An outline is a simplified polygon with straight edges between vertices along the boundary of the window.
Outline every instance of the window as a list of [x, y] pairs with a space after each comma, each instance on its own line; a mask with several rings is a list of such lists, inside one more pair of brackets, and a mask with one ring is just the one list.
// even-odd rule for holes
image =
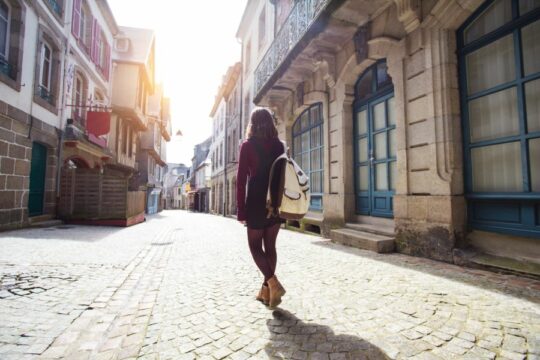
[[52, 10], [53, 14], [54, 14], [59, 17], [62, 17], [63, 9], [63, 0], [45, 0], [46, 5]]
[[10, 9], [6, 2], [2, 0], [0, 0], [0, 68], [3, 69], [5, 64], [7, 64], [8, 54], [9, 49], [10, 19]]
[[128, 125], [126, 120], [123, 120], [122, 123], [122, 152], [123, 154], [127, 154], [128, 152], [128, 143], [129, 141], [128, 136], [129, 128], [128, 130]]
[[53, 61], [53, 51], [51, 47], [47, 42], [43, 42], [41, 46], [40, 57], [39, 80], [38, 95], [44, 100], [53, 105], [54, 101], [51, 85]]
[[237, 145], [238, 140], [236, 134], [236, 129], [233, 130], [232, 141], [233, 141], [232, 148], [232, 160], [235, 161], [236, 161]]
[[258, 30], [258, 48], [260, 51], [263, 46], [265, 41], [266, 31], [265, 10], [267, 9], [263, 8], [259, 17]]
[[319, 103], [312, 106], [306, 110], [298, 117], [293, 125], [293, 157], [298, 164], [310, 178], [311, 198], [311, 204], [310, 208], [314, 210], [321, 210], [323, 205], [322, 203], [323, 187], [323, 150], [324, 146], [323, 141], [323, 128], [322, 105]]
[[133, 141], [134, 133], [132, 128], [130, 126], [129, 128], [128, 145], [128, 156], [131, 157], [133, 156]]
[[85, 100], [85, 81], [82, 75], [78, 72], [77, 72], [74, 80], [73, 97], [72, 101], [73, 109], [72, 113], [75, 121], [84, 126], [84, 118], [85, 110], [84, 106], [86, 105]]
[[[24, 31], [24, 26], [19, 25], [23, 22], [25, 4], [23, 6], [23, 0], [0, 0], [0, 81], [19, 92], [21, 83]], [[38, 58], [37, 64], [40, 63]], [[36, 78], [36, 83], [39, 81]]]
[[41, 86], [48, 91], [50, 91], [51, 76], [52, 68], [52, 50], [49, 44], [43, 42], [41, 52], [41, 57], [40, 86]]
[[460, 55], [461, 97], [464, 121], [464, 135], [466, 183], [469, 211], [469, 221], [474, 228], [536, 236], [540, 235], [540, 208], [537, 204], [540, 191], [540, 64], [540, 17], [538, 1], [494, 0], [485, 3], [463, 26], [458, 33]]

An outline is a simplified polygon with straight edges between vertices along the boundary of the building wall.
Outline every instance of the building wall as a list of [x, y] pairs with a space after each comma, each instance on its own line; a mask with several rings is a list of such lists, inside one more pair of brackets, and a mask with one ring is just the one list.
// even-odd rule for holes
[[[359, 56], [352, 36], [334, 52], [321, 52], [312, 64], [305, 63], [301, 73], [299, 63], [285, 71], [289, 79], [298, 78], [297, 88], [286, 98], [273, 102], [266, 93], [261, 104], [272, 106], [278, 114], [280, 135], [287, 139], [290, 147], [292, 140], [292, 126], [299, 115], [312, 104], [322, 104], [324, 122], [323, 126], [324, 150], [324, 189], [322, 213], [309, 212], [304, 220], [321, 226], [322, 233], [329, 237], [331, 230], [349, 223], [364, 223], [379, 224], [395, 227], [397, 250], [403, 253], [427, 257], [448, 262], [454, 262], [454, 249], [473, 245], [487, 249], [486, 242], [491, 241], [491, 248], [505, 249], [505, 246], [495, 245], [497, 236], [486, 236], [478, 240], [478, 231], [469, 236], [466, 222], [467, 211], [464, 190], [463, 150], [456, 31], [484, 1], [476, 0], [464, 4], [449, 0], [423, 1], [420, 8], [413, 7], [416, 2], [394, 1], [368, 21], [369, 37], [365, 45], [366, 56]], [[356, 215], [354, 151], [356, 145], [353, 135], [355, 85], [360, 76], [371, 66], [383, 60], [388, 64], [388, 73], [392, 78], [396, 119], [397, 178], [393, 202], [393, 220]], [[524, 258], [538, 250], [531, 248], [531, 241], [513, 239], [514, 248], [522, 248], [519, 257]], [[352, 6], [351, 1], [345, 3]]]
[[114, 67], [113, 76], [114, 85], [112, 93], [114, 104], [120, 107], [124, 107], [128, 109], [134, 109], [139, 107], [139, 100], [138, 96], [139, 92], [139, 87], [140, 65], [121, 63], [116, 63], [116, 66]]
[[[13, 65], [17, 75], [14, 80], [3, 74], [0, 78], [0, 230], [15, 228], [27, 225], [29, 220], [28, 205], [33, 146], [37, 143], [46, 147], [44, 186], [42, 214], [53, 216], [56, 212], [57, 174], [60, 116], [58, 110], [42, 107], [36, 98], [34, 89], [38, 59], [36, 55], [39, 47], [39, 40], [44, 31], [62, 39], [61, 22], [51, 15], [43, 3], [28, 7], [25, 2], [12, 0], [10, 3], [12, 11], [17, 9], [18, 19], [14, 19], [10, 26], [12, 32], [18, 32], [17, 36], [10, 36], [10, 54], [18, 53], [18, 62]], [[59, 41], [56, 56], [55, 72], [58, 77], [62, 70], [64, 59], [63, 42]], [[58, 104], [63, 89], [60, 81], [56, 86]]]

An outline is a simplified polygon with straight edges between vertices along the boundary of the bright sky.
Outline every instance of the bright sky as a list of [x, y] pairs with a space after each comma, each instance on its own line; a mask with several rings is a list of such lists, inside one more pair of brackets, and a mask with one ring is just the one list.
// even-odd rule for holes
[[[209, 116], [217, 90], [228, 67], [240, 60], [240, 46], [235, 37], [236, 32], [247, 0], [213, 0], [199, 1], [157, 0], [108, 0], [117, 22], [121, 26], [127, 26], [153, 29], [156, 33], [156, 81], [164, 83], [166, 96], [171, 97], [171, 105], [173, 136], [167, 147], [167, 161], [190, 164], [194, 145], [203, 141], [211, 135], [212, 122]], [[183, 137], [174, 136], [178, 130], [182, 131]]]

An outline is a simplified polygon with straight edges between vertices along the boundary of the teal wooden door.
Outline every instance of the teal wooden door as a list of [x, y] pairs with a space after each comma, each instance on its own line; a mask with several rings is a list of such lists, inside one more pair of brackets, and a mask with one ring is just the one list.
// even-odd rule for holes
[[46, 171], [47, 149], [45, 146], [34, 142], [32, 149], [32, 155], [30, 177], [30, 187], [28, 204], [29, 216], [35, 216], [43, 214], [43, 207], [45, 188], [45, 175]]
[[395, 192], [396, 170], [396, 121], [394, 107], [394, 95], [392, 82], [387, 72], [386, 61], [379, 61], [364, 72], [360, 77], [355, 86], [354, 119], [354, 139], [356, 210], [356, 214], [393, 218], [393, 196]]

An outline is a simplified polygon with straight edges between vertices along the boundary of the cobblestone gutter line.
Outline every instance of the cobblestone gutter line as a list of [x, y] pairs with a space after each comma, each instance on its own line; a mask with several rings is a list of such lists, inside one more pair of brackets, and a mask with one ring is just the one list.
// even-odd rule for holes
[[122, 276], [118, 276], [60, 336], [56, 338], [50, 347], [42, 354], [41, 358], [46, 359], [68, 358], [73, 359], [120, 359], [136, 357], [141, 347], [167, 262], [170, 254], [170, 243], [174, 242], [176, 234], [168, 227], [153, 240], [152, 244], [143, 249], [124, 271]]

